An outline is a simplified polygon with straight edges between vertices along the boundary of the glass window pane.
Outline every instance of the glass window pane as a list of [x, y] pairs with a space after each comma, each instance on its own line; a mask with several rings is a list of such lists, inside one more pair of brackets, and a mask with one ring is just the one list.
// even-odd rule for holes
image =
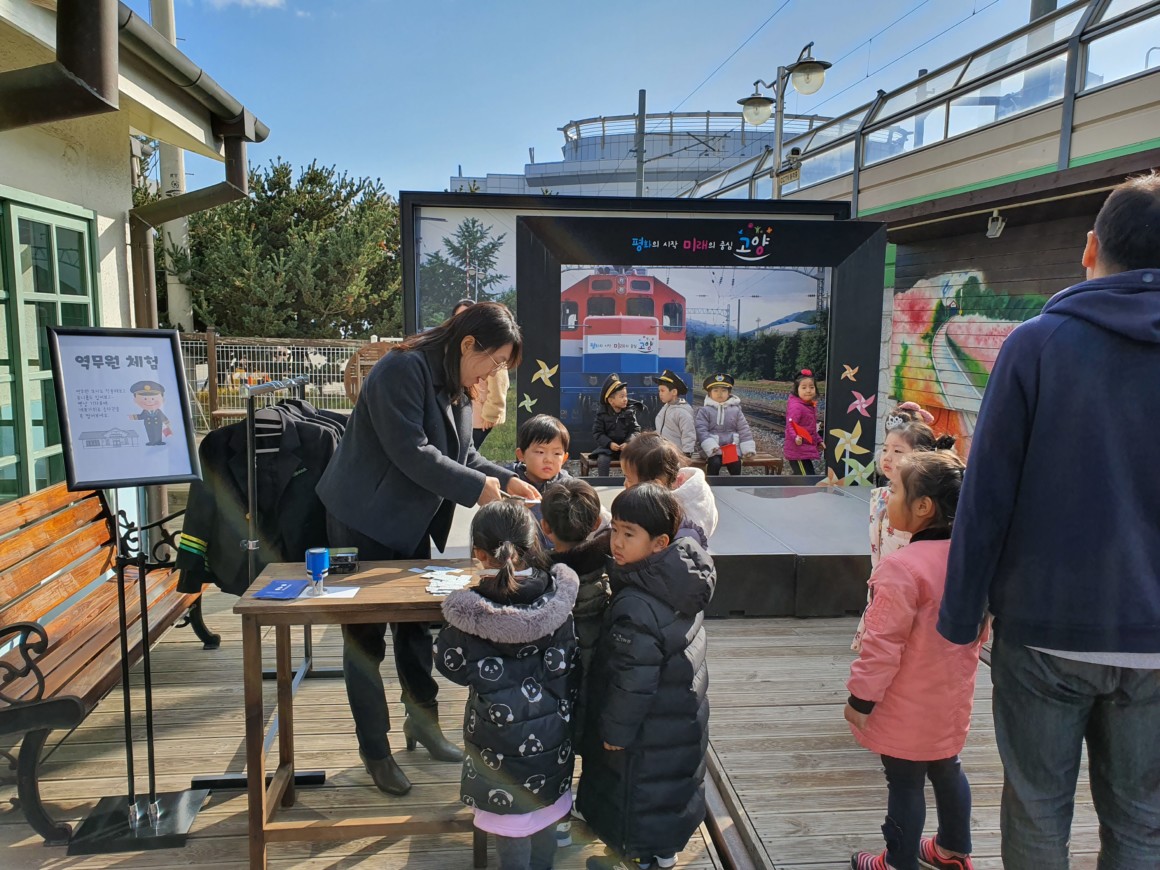
[[1058, 41], [1068, 38], [1074, 31], [1084, 11], [1081, 7], [1061, 17], [1045, 23], [974, 58], [971, 62], [963, 78], [964, 82], [987, 75], [1017, 62], [1021, 59]]
[[1145, 5], [1151, 0], [1112, 0], [1104, 12], [1100, 19], [1101, 22], [1110, 20]]
[[628, 316], [635, 316], [650, 317], [654, 316], [654, 304], [652, 298], [644, 297], [637, 297], [635, 298], [629, 298], [626, 303], [626, 312]]
[[[912, 107], [952, 88], [956, 83], [964, 65], [960, 64], [953, 68], [932, 78], [921, 81], [906, 90], [887, 99], [873, 117], [883, 119]], [[852, 128], [857, 129], [857, 123], [854, 123]]]
[[12, 383], [0, 383], [0, 458], [16, 456], [16, 428], [14, 414], [14, 392]]
[[22, 340], [22, 355], [29, 370], [48, 370], [50, 366], [47, 332], [45, 326], [56, 325], [56, 304], [51, 302], [32, 302], [24, 304]]
[[59, 226], [56, 232], [58, 277], [61, 294], [87, 295], [87, 260], [83, 234], [77, 231]]
[[34, 487], [36, 491], [44, 489], [65, 479], [65, 468], [62, 454], [59, 453], [51, 456], [36, 460], [34, 464]]
[[952, 137], [1041, 106], [1062, 98], [1065, 73], [1065, 55], [1061, 55], [1027, 69], [1011, 74], [951, 101], [947, 135]]
[[587, 304], [587, 316], [614, 316], [616, 306], [615, 301], [612, 297], [590, 297]]
[[0, 503], [11, 501], [20, 497], [20, 487], [18, 477], [19, 466], [17, 462], [4, 466], [0, 466]]
[[26, 289], [34, 292], [51, 293], [55, 292], [52, 269], [51, 230], [49, 225], [21, 218], [18, 222], [19, 232], [19, 240], [16, 254], [18, 278], [23, 280]]
[[784, 194], [853, 171], [854, 163], [855, 144], [853, 140], [824, 152], [807, 158], [802, 161], [800, 177], [799, 181], [781, 185]]
[[940, 141], [944, 138], [944, 133], [947, 109], [946, 104], [940, 104], [927, 111], [905, 118], [873, 132], [866, 139], [865, 165], [869, 165], [899, 154]]
[[561, 303], [561, 328], [564, 330], [575, 330], [578, 325], [578, 303], [574, 301], [565, 301]]
[[9, 347], [8, 324], [8, 312], [7, 303], [0, 299], [0, 378], [11, 375], [11, 360]]
[[60, 307], [61, 309], [61, 326], [90, 326], [90, 307], [88, 304], [62, 303]]
[[756, 179], [754, 199], [771, 199], [773, 195], [773, 183], [772, 176], [767, 174]]
[[714, 198], [721, 199], [745, 199], [749, 198], [749, 183], [744, 183], [732, 189], [719, 194]]
[[683, 306], [679, 303], [665, 303], [662, 308], [663, 315], [662, 320], [662, 326], [667, 331], [678, 331], [683, 328], [684, 324], [683, 315]]
[[32, 450], [38, 451], [50, 446], [60, 445], [61, 441], [58, 411], [54, 388], [52, 379], [44, 379], [29, 385], [29, 405], [32, 433]]
[[1160, 68], [1160, 15], [1113, 32], [1090, 43], [1087, 49], [1087, 64], [1083, 87], [1086, 89], [1119, 80], [1147, 69]]

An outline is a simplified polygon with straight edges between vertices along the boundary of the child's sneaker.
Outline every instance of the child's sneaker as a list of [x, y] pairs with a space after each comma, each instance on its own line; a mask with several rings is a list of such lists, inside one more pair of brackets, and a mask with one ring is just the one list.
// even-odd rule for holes
[[973, 870], [973, 864], [970, 857], [954, 855], [943, 857], [938, 851], [934, 838], [922, 838], [919, 847], [919, 865], [927, 870]]
[[563, 822], [556, 825], [556, 838], [557, 848], [565, 848], [571, 846], [573, 842], [571, 835], [571, 822]]
[[603, 856], [589, 857], [586, 862], [586, 870], [648, 870], [652, 866], [651, 862], [645, 863], [638, 860], [619, 857], [614, 854], [607, 854]]
[[664, 870], [675, 867], [677, 860], [676, 855], [665, 857], [655, 856], [656, 865], [660, 868], [664, 868]]
[[879, 854], [860, 851], [853, 854], [850, 860], [850, 865], [853, 870], [892, 870], [885, 858], [885, 851]]

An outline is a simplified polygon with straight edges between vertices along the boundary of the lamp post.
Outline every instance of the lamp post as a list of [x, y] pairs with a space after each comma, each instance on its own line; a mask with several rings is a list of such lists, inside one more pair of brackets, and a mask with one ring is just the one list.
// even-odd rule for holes
[[[763, 125], [773, 114], [775, 121], [775, 157], [773, 199], [780, 199], [780, 183], [777, 176], [781, 169], [785, 97], [787, 85], [791, 83], [796, 91], [804, 95], [816, 94], [824, 82], [825, 71], [833, 65], [829, 62], [817, 60], [810, 53], [814, 43], [810, 42], [801, 50], [798, 60], [787, 66], [779, 66], [773, 83], [768, 83], [760, 79], [754, 82], [754, 94], [737, 101], [742, 107], [742, 113], [746, 122], [753, 126]], [[762, 87], [773, 90], [773, 97], [767, 97], [760, 92]]]

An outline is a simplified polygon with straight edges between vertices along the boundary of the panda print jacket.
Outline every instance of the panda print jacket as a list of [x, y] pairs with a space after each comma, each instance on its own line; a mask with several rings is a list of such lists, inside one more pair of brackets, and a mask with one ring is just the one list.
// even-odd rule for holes
[[579, 585], [576, 573], [564, 565], [554, 565], [549, 573], [536, 569], [522, 581], [528, 603], [498, 604], [470, 588], [450, 593], [441, 606], [447, 624], [435, 642], [435, 665], [452, 682], [470, 688], [462, 726], [466, 754], [461, 777], [461, 799], [466, 805], [499, 814], [525, 814], [553, 804], [571, 788], [574, 762], [570, 723], [576, 696], [579, 652], [572, 617]]

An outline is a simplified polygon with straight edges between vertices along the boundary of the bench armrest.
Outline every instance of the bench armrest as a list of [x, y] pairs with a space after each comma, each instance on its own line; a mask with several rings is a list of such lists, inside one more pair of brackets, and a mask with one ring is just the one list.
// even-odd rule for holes
[[7, 704], [17, 703], [17, 699], [10, 698], [5, 693], [6, 687], [15, 681], [32, 674], [36, 681], [36, 686], [32, 694], [19, 700], [24, 702], [40, 700], [43, 696], [45, 685], [45, 678], [33, 660], [40, 658], [48, 649], [48, 635], [43, 626], [35, 622], [21, 622], [0, 628], [0, 647], [5, 646], [13, 636], [19, 637], [12, 652], [19, 659], [19, 663], [7, 660], [15, 656], [9, 655], [0, 660], [0, 700]]

